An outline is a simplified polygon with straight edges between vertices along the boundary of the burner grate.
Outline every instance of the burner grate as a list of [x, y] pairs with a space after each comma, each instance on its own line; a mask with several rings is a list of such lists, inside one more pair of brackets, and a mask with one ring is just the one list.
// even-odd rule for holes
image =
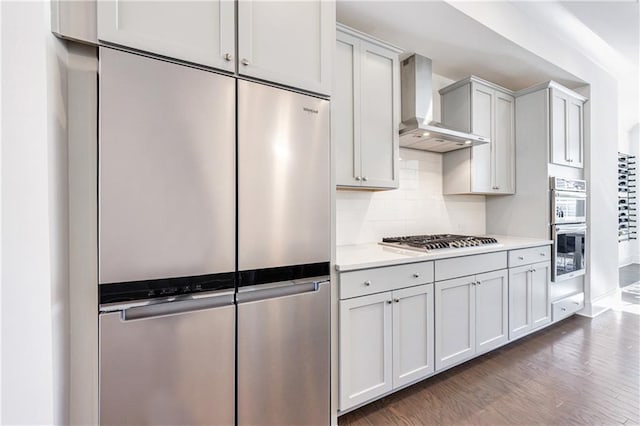
[[383, 243], [396, 244], [400, 246], [407, 246], [415, 248], [429, 249], [452, 248], [472, 247], [481, 245], [498, 243], [497, 239], [489, 237], [479, 237], [459, 235], [449, 234], [436, 234], [432, 235], [423, 235], [392, 237], [387, 237], [383, 238]]

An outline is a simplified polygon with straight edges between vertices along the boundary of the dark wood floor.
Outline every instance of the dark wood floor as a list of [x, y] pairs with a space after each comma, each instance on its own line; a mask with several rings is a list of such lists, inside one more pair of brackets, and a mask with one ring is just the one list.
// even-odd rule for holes
[[434, 424], [450, 425], [469, 424], [509, 425], [560, 424], [593, 425], [640, 424], [640, 316], [625, 312], [609, 311], [592, 320], [582, 317], [574, 316], [532, 335], [347, 414], [339, 418], [339, 425], [411, 425]]

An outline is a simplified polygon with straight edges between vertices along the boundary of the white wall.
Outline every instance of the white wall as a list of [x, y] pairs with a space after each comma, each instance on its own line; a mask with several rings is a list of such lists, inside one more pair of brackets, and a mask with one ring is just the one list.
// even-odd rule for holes
[[[627, 121], [621, 119], [620, 132], [618, 150], [623, 153], [634, 155], [640, 160], [640, 124]], [[624, 241], [619, 243], [619, 248], [618, 257], [620, 266], [627, 265], [633, 263], [640, 263], [640, 239]], [[625, 102], [621, 100], [621, 108], [625, 108]], [[636, 213], [636, 218], [640, 213], [640, 205]], [[640, 176], [640, 170], [636, 169], [637, 176]], [[636, 192], [640, 188], [636, 187]], [[634, 102], [638, 102], [637, 98]]]
[[2, 39], [1, 52], [2, 149], [1, 162], [2, 212], [0, 230], [2, 234], [1, 261], [2, 298], [0, 304], [2, 352], [1, 359], [2, 381], [1, 385], [2, 411], [0, 421], [4, 424], [64, 424], [67, 404], [65, 370], [66, 348], [65, 305], [68, 299], [65, 289], [68, 274], [66, 190], [66, 82], [63, 70], [66, 59], [64, 44], [50, 34], [50, 4], [45, 1], [32, 2], [0, 2]]
[[408, 235], [443, 233], [456, 233], [481, 235], [485, 233], [485, 197], [480, 195], [460, 195], [446, 196], [442, 195], [442, 154], [400, 148], [400, 188], [396, 190], [371, 192], [338, 190], [336, 196], [336, 239], [337, 245], [368, 243], [381, 241], [382, 237]]
[[[442, 196], [442, 154], [400, 148], [399, 189], [386, 191], [364, 191], [338, 190], [336, 196], [336, 245], [342, 245], [378, 242], [384, 237], [390, 236], [442, 233], [456, 233], [481, 235], [485, 233], [485, 197], [480, 195], [465, 196], [461, 195]], [[434, 73], [433, 78], [433, 117], [437, 122], [440, 118], [440, 97], [437, 90], [454, 81]]]

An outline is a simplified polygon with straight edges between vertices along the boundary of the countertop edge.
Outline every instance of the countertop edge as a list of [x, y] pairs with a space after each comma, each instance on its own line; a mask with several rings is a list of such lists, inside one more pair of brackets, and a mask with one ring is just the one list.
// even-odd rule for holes
[[[541, 240], [510, 242], [505, 243], [499, 246], [491, 247], [476, 247], [469, 249], [463, 249], [459, 252], [413, 254], [393, 259], [375, 260], [353, 263], [341, 263], [336, 262], [335, 269], [338, 273], [374, 268], [424, 262], [453, 258], [498, 252], [550, 245], [554, 244], [552, 240]], [[373, 248], [375, 244], [353, 245], [353, 247], [366, 247], [368, 246]], [[510, 237], [516, 239], [520, 239], [517, 237]], [[336, 250], [341, 250], [339, 246]], [[402, 254], [397, 255], [402, 256]]]

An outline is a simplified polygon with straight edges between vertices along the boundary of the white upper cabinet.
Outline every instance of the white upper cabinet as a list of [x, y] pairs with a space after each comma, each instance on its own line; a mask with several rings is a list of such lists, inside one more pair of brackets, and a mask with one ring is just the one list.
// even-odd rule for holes
[[495, 193], [512, 194], [516, 192], [515, 185], [515, 99], [512, 95], [495, 90], [494, 109], [495, 121], [493, 137], [493, 151], [492, 166], [493, 176], [495, 187], [491, 188]]
[[[278, 84], [328, 96], [331, 90], [332, 52], [335, 39], [335, 2], [320, 0], [294, 1], [254, 1], [246, 0], [160, 1], [100, 0], [97, 9], [98, 38], [100, 42], [118, 45], [163, 56], [223, 70]], [[236, 28], [236, 4], [238, 14]]]
[[238, 73], [245, 75], [322, 94], [329, 94], [331, 89], [332, 53], [335, 36], [335, 2], [320, 0], [292, 1], [260, 1], [238, 0]]
[[98, 2], [97, 17], [97, 32], [99, 41], [127, 47], [185, 61], [230, 71], [235, 71], [234, 53], [235, 49], [235, 4], [233, 0], [181, 1], [142, 1], [120, 0], [102, 0]]
[[518, 99], [518, 145], [525, 147], [531, 143], [545, 143], [549, 146], [547, 161], [554, 164], [579, 168], [584, 166], [584, 106], [588, 99], [554, 81], [549, 81], [518, 91], [515, 95]]
[[511, 91], [473, 76], [455, 83], [440, 90], [442, 106], [442, 122], [455, 129], [490, 138], [490, 143], [445, 153], [443, 161], [444, 174], [443, 183], [444, 194], [515, 194], [515, 101]]
[[583, 107], [584, 99], [555, 87], [549, 88], [550, 104], [550, 110], [551, 162], [557, 164], [575, 167], [583, 167]]
[[394, 189], [398, 187], [400, 96], [398, 50], [355, 31], [339, 25], [337, 33], [336, 52], [333, 76], [332, 105], [332, 126], [336, 149], [336, 182], [339, 187], [352, 187], [378, 189]]

